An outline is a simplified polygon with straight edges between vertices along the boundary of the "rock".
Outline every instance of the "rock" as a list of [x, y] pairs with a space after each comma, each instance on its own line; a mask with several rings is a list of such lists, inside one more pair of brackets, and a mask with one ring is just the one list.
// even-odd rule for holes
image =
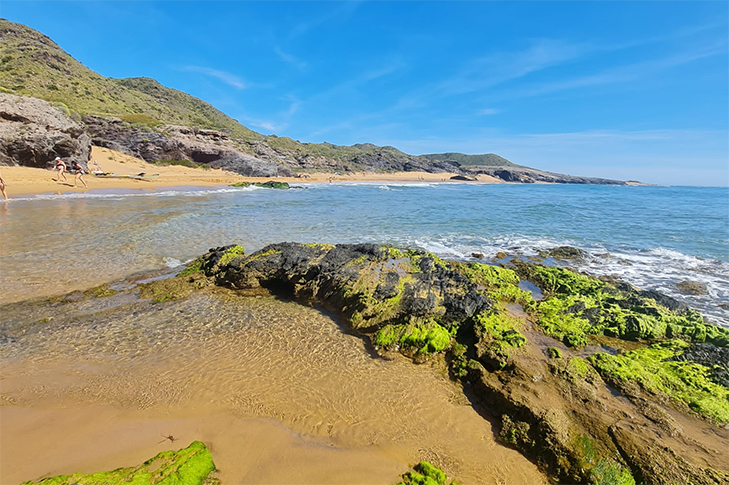
[[670, 310], [676, 312], [682, 312], [689, 309], [686, 304], [666, 295], [654, 290], [644, 290], [639, 292], [640, 296], [647, 298], [653, 299], [659, 304], [666, 307]]
[[[471, 402], [502, 422], [500, 438], [537, 460], [557, 481], [578, 483], [633, 483], [633, 476], [645, 483], [728, 483], [729, 431], [680, 412], [688, 412], [688, 406], [672, 408], [675, 396], [653, 393], [647, 385], [650, 379], [639, 373], [637, 378], [609, 374], [611, 360], [631, 358], [629, 351], [616, 355], [598, 351], [585, 359], [548, 337], [547, 327], [536, 326], [505, 313], [505, 303], [519, 301], [539, 318], [542, 303], [533, 302], [517, 291], [519, 276], [510, 269], [473, 262], [442, 261], [434, 255], [418, 250], [404, 251], [374, 244], [338, 245], [280, 243], [246, 256], [234, 246], [214, 249], [202, 258], [202, 268], [217, 284], [236, 289], [264, 288], [293, 296], [303, 302], [321, 305], [342, 316], [353, 329], [369, 337], [377, 351], [398, 350], [418, 363], [443, 351], [452, 373], [468, 386]], [[684, 326], [664, 308], [657, 310], [655, 301], [641, 296], [629, 285], [608, 283], [563, 269], [518, 263], [520, 274], [552, 283], [551, 295], [569, 294], [568, 303], [557, 313], [571, 322], [579, 316], [589, 325], [623, 326], [624, 337], [657, 338], [682, 351], [669, 353], [694, 364], [686, 375], [701, 377], [700, 365], [726, 368], [727, 332], [705, 325], [697, 313], [686, 309]], [[661, 348], [632, 343], [626, 348], [641, 349], [649, 360], [662, 359]], [[675, 336], [717, 342], [709, 347], [696, 344], [687, 349]], [[668, 325], [652, 325], [645, 316], [654, 313], [668, 317]], [[598, 294], [605, 308], [594, 307], [594, 301], [574, 298]], [[675, 335], [658, 335], [658, 329], [671, 327]], [[646, 364], [649, 373], [660, 364], [652, 361]], [[673, 369], [674, 363], [664, 362], [659, 365]], [[639, 359], [629, 369], [639, 368]], [[717, 383], [726, 375], [717, 373]], [[694, 392], [690, 386], [680, 392]]]
[[466, 176], [462, 175], [455, 175], [457, 176], [452, 176], [451, 175], [450, 180], [459, 181], [475, 181], [477, 180], [473, 177]]
[[569, 246], [562, 246], [554, 248], [548, 250], [548, 254], [553, 257], [557, 259], [576, 259], [584, 257], [584, 253], [581, 249]]
[[676, 287], [683, 293], [694, 295], [703, 295], [707, 294], [707, 287], [705, 284], [689, 281], [681, 281], [676, 284]]
[[194, 441], [187, 447], [174, 452], [163, 452], [159, 454], [137, 467], [119, 468], [113, 471], [88, 474], [79, 473], [42, 479], [37, 482], [29, 481], [22, 485], [72, 485], [76, 484], [97, 485], [130, 483], [151, 485], [174, 484], [196, 485], [220, 483], [214, 476], [216, 470], [210, 452], [204, 444], [198, 441]]
[[485, 256], [481, 253], [471, 253], [471, 257], [478, 259], [483, 259], [484, 257]]
[[82, 119], [89, 131], [94, 145], [118, 150], [151, 162], [158, 160], [189, 160], [200, 165], [205, 164], [211, 167], [235, 172], [245, 176], [258, 177], [295, 176], [291, 170], [240, 151], [224, 132], [171, 125], [166, 125], [153, 129], [143, 125], [134, 125], [124, 122], [118, 118], [104, 118], [96, 116], [87, 116]]
[[73, 161], [84, 163], [89, 159], [90, 147], [90, 140], [82, 125], [72, 119], [66, 106], [56, 107], [50, 103], [36, 98], [15, 96], [10, 94], [0, 93], [0, 165], [17, 165], [41, 168], [50, 168], [58, 155], [68, 164]]

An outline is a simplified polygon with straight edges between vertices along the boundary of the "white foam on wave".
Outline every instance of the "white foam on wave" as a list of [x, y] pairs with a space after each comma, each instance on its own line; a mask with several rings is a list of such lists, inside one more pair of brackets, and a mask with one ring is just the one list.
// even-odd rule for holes
[[12, 197], [9, 202], [50, 200], [69, 199], [119, 199], [139, 197], [176, 197], [180, 196], [195, 197], [207, 196], [217, 194], [258, 191], [263, 189], [257, 186], [239, 187], [227, 187], [212, 188], [198, 187], [186, 189], [161, 189], [153, 190], [133, 189], [129, 192], [123, 192], [118, 189], [96, 189], [86, 192], [73, 192], [57, 194], [46, 193], [26, 196], [22, 197]]
[[165, 266], [169, 268], [175, 268], [183, 264], [180, 260], [170, 257], [164, 257], [163, 260]]

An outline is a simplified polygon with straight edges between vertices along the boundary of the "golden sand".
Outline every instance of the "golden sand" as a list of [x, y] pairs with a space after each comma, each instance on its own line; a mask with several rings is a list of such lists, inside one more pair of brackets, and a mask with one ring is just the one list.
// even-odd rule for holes
[[[96, 160], [104, 172], [118, 174], [159, 174], [158, 178], [150, 180], [141, 180], [129, 178], [103, 178], [87, 174], [83, 176], [88, 186], [76, 181], [73, 173], [66, 173], [67, 181], [58, 181], [58, 172], [44, 169], [25, 167], [2, 167], [2, 173], [7, 185], [7, 191], [10, 198], [28, 194], [82, 192], [95, 189], [153, 189], [166, 187], [185, 186], [211, 187], [239, 182], [261, 182], [268, 179], [245, 177], [219, 169], [209, 170], [179, 166], [160, 167], [120, 152], [100, 147], [92, 147], [92, 159]], [[405, 172], [385, 173], [357, 172], [352, 174], [335, 175], [328, 173], [311, 173], [305, 178], [292, 178], [278, 177], [276, 181], [292, 183], [364, 182], [387, 182], [406, 183], [429, 182], [447, 182], [454, 173]], [[480, 174], [477, 179], [479, 183], [504, 183], [498, 179]]]

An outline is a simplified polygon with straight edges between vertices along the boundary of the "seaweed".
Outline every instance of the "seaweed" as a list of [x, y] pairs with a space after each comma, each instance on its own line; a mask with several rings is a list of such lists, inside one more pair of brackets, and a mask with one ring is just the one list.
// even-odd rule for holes
[[655, 395], [664, 395], [670, 398], [674, 403], [683, 404], [696, 413], [708, 419], [721, 423], [729, 423], [729, 389], [712, 381], [710, 377], [710, 368], [690, 361], [676, 361], [671, 359], [688, 347], [687, 343], [681, 340], [675, 339], [653, 344], [645, 348], [629, 351], [619, 355], [612, 355], [605, 353], [592, 354], [589, 360], [605, 380], [628, 394], [633, 393], [632, 386], [637, 385], [642, 389]]
[[110, 485], [119, 484], [142, 485], [199, 485], [218, 481], [210, 476], [216, 470], [210, 452], [202, 442], [195, 441], [186, 448], [176, 451], [162, 452], [138, 467], [119, 468], [112, 471], [88, 474], [79, 473], [46, 478], [37, 482], [29, 481], [22, 485]]

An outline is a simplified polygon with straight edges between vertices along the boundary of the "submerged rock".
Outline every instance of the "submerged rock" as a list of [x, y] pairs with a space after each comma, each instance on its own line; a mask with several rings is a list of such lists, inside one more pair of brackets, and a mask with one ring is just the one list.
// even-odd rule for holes
[[691, 281], [681, 281], [676, 284], [676, 287], [682, 292], [687, 294], [698, 295], [703, 295], [707, 294], [708, 290], [706, 285], [704, 284]]

